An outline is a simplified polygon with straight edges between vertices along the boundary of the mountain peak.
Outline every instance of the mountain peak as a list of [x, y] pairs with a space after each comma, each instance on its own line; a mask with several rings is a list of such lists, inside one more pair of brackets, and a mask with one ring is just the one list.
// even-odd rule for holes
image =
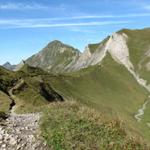
[[28, 64], [31, 66], [35, 67], [44, 68], [44, 70], [47, 70], [53, 72], [53, 73], [58, 72], [62, 72], [68, 69], [69, 66], [73, 65], [78, 58], [80, 54], [80, 51], [77, 49], [73, 48], [73, 47], [63, 43], [62, 42], [58, 40], [53, 40], [55, 41], [50, 42], [46, 47], [41, 50], [41, 51], [27, 59], [26, 62]]
[[7, 65], [11, 65], [10, 62], [7, 61], [7, 62], [3, 64], [3, 66]]
[[56, 47], [59, 49], [59, 47], [63, 47], [67, 48], [76, 49], [74, 48], [73, 47], [62, 42], [58, 40], [53, 40], [55, 41], [51, 41], [50, 43], [47, 43], [49, 44], [45, 47], [48, 48], [52, 49]]
[[11, 65], [11, 63], [9, 62], [7, 62], [2, 65], [2, 66], [7, 69], [9, 70], [13, 70], [15, 67], [15, 65]]
[[60, 45], [61, 46], [62, 45], [66, 45], [64, 43], [58, 40], [54, 40], [50, 42], [49, 42], [47, 46]]
[[63, 43], [62, 42], [58, 40], [54, 40], [51, 42], [49, 43], [55, 43], [53, 44], [57, 43], [55, 44], [59, 43]]

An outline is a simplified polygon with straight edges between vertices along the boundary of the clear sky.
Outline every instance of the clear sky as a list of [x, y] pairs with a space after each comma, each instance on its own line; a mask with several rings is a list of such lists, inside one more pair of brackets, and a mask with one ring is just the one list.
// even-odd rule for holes
[[19, 63], [21, 59], [25, 59], [35, 53], [42, 49], [49, 42], [56, 39], [73, 46], [83, 51], [85, 46], [89, 43], [93, 43], [101, 41], [104, 38], [114, 32], [123, 28], [129, 28], [133, 29], [149, 27], [150, 25], [150, 0], [0, 0], [0, 65], [7, 61], [9, 61], [14, 64]]

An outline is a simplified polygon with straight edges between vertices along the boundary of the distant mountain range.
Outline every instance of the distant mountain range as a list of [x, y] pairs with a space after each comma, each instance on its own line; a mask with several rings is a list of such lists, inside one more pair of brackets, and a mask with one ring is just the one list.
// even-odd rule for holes
[[16, 67], [16, 65], [12, 65], [8, 62], [7, 62], [1, 66], [3, 66], [3, 67], [9, 70], [14, 70]]

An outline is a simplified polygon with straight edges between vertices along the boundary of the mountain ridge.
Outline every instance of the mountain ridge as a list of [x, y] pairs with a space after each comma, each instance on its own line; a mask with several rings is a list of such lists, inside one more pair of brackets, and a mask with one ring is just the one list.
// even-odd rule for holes
[[[73, 100], [81, 103], [95, 109], [101, 113], [106, 115], [112, 119], [119, 118], [125, 122], [126, 126], [132, 133], [136, 133], [141, 136], [149, 143], [150, 135], [148, 131], [150, 122], [149, 116], [150, 112], [150, 102], [149, 70], [147, 70], [147, 66], [150, 60], [150, 54], [149, 50], [150, 42], [150, 38], [149, 29], [139, 30], [132, 30], [124, 29], [114, 33], [101, 42], [94, 44], [89, 44], [83, 53], [81, 53], [77, 50], [56, 40], [50, 43], [38, 53], [32, 56], [24, 62], [21, 69], [15, 73], [2, 68], [2, 73], [0, 83], [0, 87], [3, 92], [7, 93], [10, 88], [23, 79], [24, 83], [23, 86], [15, 91], [13, 94], [22, 100], [17, 102], [18, 107], [16, 108], [21, 112], [29, 112], [35, 110], [39, 110], [41, 106], [43, 108], [51, 102], [51, 97], [61, 97], [66, 101]], [[51, 65], [51, 68], [46, 67]], [[56, 102], [58, 98], [55, 99]]]

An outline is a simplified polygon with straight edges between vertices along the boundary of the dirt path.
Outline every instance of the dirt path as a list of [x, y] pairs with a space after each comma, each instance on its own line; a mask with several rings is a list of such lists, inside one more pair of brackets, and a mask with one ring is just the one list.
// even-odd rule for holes
[[[22, 114], [20, 115], [15, 113], [16, 106], [17, 105], [12, 105], [10, 112], [10, 116], [2, 123], [0, 125], [0, 150], [48, 150], [46, 143], [44, 143], [43, 139], [41, 139], [39, 131], [39, 120], [41, 116], [41, 114], [40, 113]], [[14, 104], [15, 104], [15, 99], [17, 98], [14, 94], [13, 96], [13, 91], [22, 85], [24, 81], [22, 79], [20, 82], [9, 91], [10, 98]]]

